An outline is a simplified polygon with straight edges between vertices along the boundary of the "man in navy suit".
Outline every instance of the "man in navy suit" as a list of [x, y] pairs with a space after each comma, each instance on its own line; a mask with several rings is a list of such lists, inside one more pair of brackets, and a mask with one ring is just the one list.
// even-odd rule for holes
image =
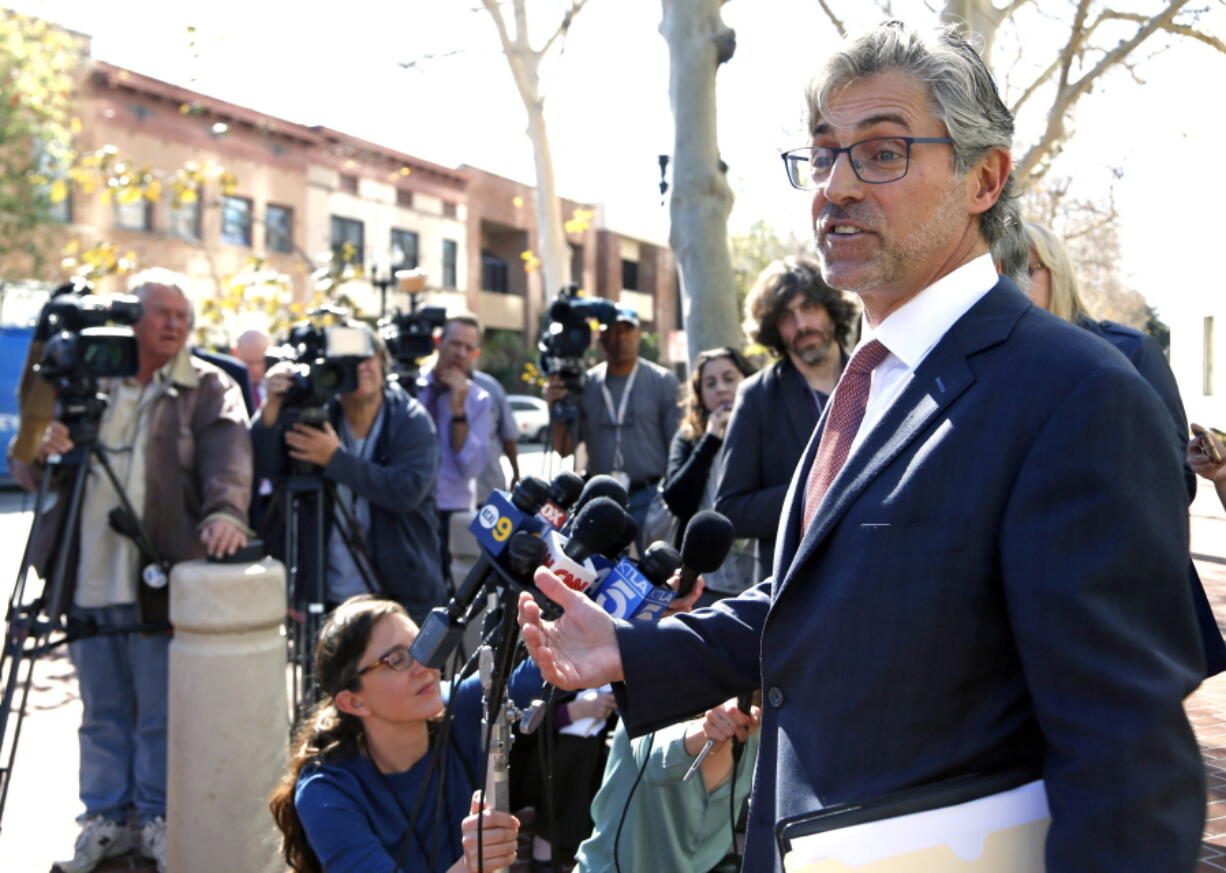
[[750, 812], [745, 871], [780, 870], [771, 832], [781, 818], [970, 774], [1032, 768], [1042, 772], [1051, 813], [1046, 849], [1046, 873], [1191, 873], [1197, 862], [1204, 803], [1202, 764], [1181, 704], [1203, 670], [1186, 577], [1187, 541], [1181, 459], [1169, 440], [1169, 417], [1157, 396], [1110, 344], [1038, 309], [992, 267], [988, 246], [1020, 228], [1010, 183], [1012, 120], [980, 58], [953, 32], [928, 35], [889, 22], [832, 55], [809, 92], [811, 145], [784, 155], [792, 184], [812, 190], [816, 246], [827, 282], [860, 295], [865, 308], [862, 337], [793, 478], [778, 534], [773, 576], [737, 598], [653, 625], [616, 623], [540, 570], [539, 587], [567, 610], [558, 622], [544, 622], [534, 602], [520, 600], [525, 639], [548, 680], [566, 688], [616, 681], [621, 713], [635, 735], [757, 686], [763, 688], [762, 736]]

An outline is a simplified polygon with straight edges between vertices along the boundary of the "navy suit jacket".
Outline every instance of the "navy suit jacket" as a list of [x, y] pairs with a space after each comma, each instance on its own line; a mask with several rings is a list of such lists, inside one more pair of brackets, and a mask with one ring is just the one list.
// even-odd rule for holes
[[745, 871], [781, 870], [771, 830], [784, 817], [962, 775], [1028, 766], [1042, 768], [1053, 817], [1047, 845], [1047, 873], [1190, 873], [1196, 866], [1205, 809], [1200, 753], [1181, 704], [1204, 670], [1186, 578], [1187, 531], [1181, 457], [1170, 439], [1168, 412], [1127, 360], [1103, 341], [1036, 308], [1004, 278], [944, 335], [837, 477], [809, 530], [800, 531], [801, 499], [821, 428], [820, 424], [792, 481], [780, 527], [773, 578], [715, 607], [652, 624], [618, 625], [626, 682], [617, 689], [630, 733], [643, 733], [761, 685], [764, 690], [762, 736], [752, 799]]

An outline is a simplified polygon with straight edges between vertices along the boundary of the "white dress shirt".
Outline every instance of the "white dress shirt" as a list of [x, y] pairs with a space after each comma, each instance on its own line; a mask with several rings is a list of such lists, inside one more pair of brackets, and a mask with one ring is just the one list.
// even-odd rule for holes
[[998, 282], [999, 278], [990, 254], [983, 254], [936, 281], [888, 316], [874, 330], [862, 315], [860, 342], [856, 348], [875, 338], [891, 352], [871, 374], [871, 385], [864, 417], [849, 451], [848, 459], [903, 392], [914, 372], [949, 329]]

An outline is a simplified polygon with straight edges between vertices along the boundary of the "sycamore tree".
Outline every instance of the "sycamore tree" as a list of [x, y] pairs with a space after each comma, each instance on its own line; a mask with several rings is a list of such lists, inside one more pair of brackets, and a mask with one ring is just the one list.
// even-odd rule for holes
[[668, 43], [670, 58], [669, 94], [674, 116], [673, 183], [670, 189], [670, 244], [677, 259], [688, 348], [688, 359], [693, 361], [699, 351], [723, 345], [739, 346], [741, 337], [738, 325], [739, 309], [727, 237], [727, 225], [734, 198], [718, 148], [715, 86], [718, 69], [734, 56], [736, 34], [721, 21], [720, 10], [725, 0], [663, 0], [660, 33]]
[[541, 65], [555, 48], [560, 48], [574, 19], [589, 0], [569, 0], [554, 27], [546, 28], [546, 37], [533, 44], [527, 0], [480, 0], [495, 27], [501, 48], [524, 106], [528, 121], [527, 132], [532, 144], [536, 177], [535, 207], [539, 251], [525, 258], [531, 268], [540, 270], [546, 297], [572, 281], [570, 255], [555, 178], [552, 154], [544, 110], [546, 97], [541, 80]]

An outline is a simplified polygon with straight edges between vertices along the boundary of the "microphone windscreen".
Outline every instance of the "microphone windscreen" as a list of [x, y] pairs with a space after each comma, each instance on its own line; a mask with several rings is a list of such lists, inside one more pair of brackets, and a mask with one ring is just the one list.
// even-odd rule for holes
[[586, 483], [581, 493], [575, 508], [577, 512], [590, 501], [598, 497], [606, 497], [612, 499], [623, 509], [627, 508], [629, 501], [628, 494], [624, 486], [612, 476], [601, 474], [593, 477]]
[[[578, 545], [587, 555], [601, 553], [620, 537], [624, 529], [627, 516], [625, 510], [609, 497], [599, 496], [589, 501], [576, 516], [569, 541]], [[571, 554], [575, 551], [568, 542], [567, 554]]]
[[659, 587], [663, 587], [682, 563], [681, 555], [671, 546], [663, 541], [656, 541], [647, 547], [639, 563], [639, 569], [653, 584]]
[[513, 573], [520, 577], [530, 577], [535, 570], [544, 560], [547, 553], [547, 545], [541, 538], [521, 530], [513, 535], [508, 544], [508, 563]]
[[550, 498], [550, 485], [538, 477], [528, 476], [519, 480], [512, 491], [511, 498], [514, 505], [527, 515], [536, 515]]
[[639, 524], [633, 516], [626, 514], [624, 518], [624, 526], [621, 535], [612, 542], [609, 547], [601, 552], [603, 556], [611, 560], [616, 561], [634, 541], [639, 531]]
[[695, 514], [688, 523], [684, 535], [681, 551], [682, 562], [685, 567], [701, 573], [708, 573], [717, 570], [723, 563], [733, 543], [735, 536], [732, 524], [725, 516], [713, 510], [704, 510]]
[[553, 481], [550, 487], [551, 497], [554, 503], [564, 510], [569, 511], [583, 491], [584, 485], [582, 478], [578, 475], [569, 471], [562, 471]]

